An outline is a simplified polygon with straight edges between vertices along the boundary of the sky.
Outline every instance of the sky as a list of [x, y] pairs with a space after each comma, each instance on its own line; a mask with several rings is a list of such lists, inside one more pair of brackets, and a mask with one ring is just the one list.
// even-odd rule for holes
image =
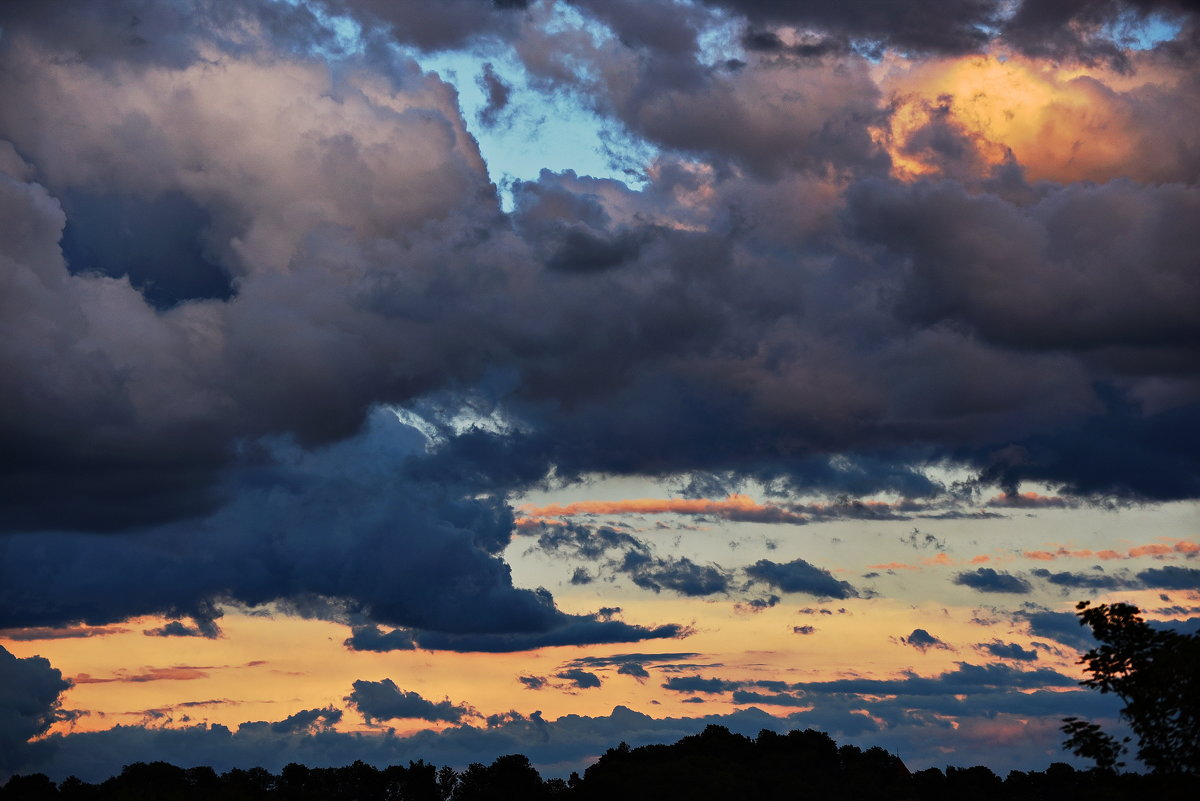
[[885, 746], [914, 768], [985, 764], [1002, 774], [1070, 760], [1057, 727], [1070, 714], [1118, 728], [1119, 700], [1080, 688], [1079, 656], [1095, 643], [1073, 615], [1077, 601], [1136, 603], [1157, 626], [1197, 631], [1200, 609], [1200, 7], [1190, 0], [929, 0], [883, 4], [867, 0], [10, 0], [0, 5], [0, 777], [24, 772], [99, 781], [137, 760], [229, 767], [482, 762], [522, 752], [548, 777], [583, 769], [611, 746], [673, 741], [715, 722], [742, 733], [812, 727], [858, 747]]

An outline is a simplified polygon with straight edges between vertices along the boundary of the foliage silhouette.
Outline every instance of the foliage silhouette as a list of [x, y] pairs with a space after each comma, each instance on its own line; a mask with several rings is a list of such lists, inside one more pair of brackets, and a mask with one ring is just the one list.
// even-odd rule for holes
[[753, 739], [714, 725], [701, 732], [672, 744], [631, 747], [623, 743], [602, 755], [582, 776], [544, 781], [523, 754], [502, 756], [489, 765], [475, 763], [460, 772], [419, 762], [379, 769], [360, 761], [341, 768], [311, 768], [292, 763], [275, 776], [264, 769], [234, 769], [218, 776], [210, 767], [180, 768], [163, 762], [130, 764], [119, 775], [95, 785], [71, 777], [58, 785], [42, 774], [12, 777], [0, 790], [0, 801], [135, 801], [139, 799], [179, 799], [183, 801], [479, 801], [674, 801], [681, 798], [690, 801], [842, 801], [848, 797], [861, 801], [1057, 801], [1084, 797], [1092, 801], [1190, 801], [1200, 797], [1200, 777], [1172, 774], [1146, 775], [1095, 770], [1082, 771], [1058, 762], [1044, 772], [1012, 772], [1003, 780], [986, 767], [930, 769], [911, 774], [899, 758], [879, 748], [840, 746], [825, 733], [812, 730], [778, 733], [765, 730]]
[[[1142, 618], [1137, 607], [1126, 603], [1092, 605], [1086, 600], [1077, 605], [1081, 625], [1088, 625], [1100, 645], [1088, 651], [1080, 660], [1089, 676], [1080, 683], [1104, 693], [1114, 693], [1126, 703], [1120, 712], [1138, 739], [1137, 757], [1155, 773], [1200, 776], [1200, 635], [1155, 629]], [[1126, 748], [1097, 724], [1068, 717], [1061, 729], [1068, 737], [1063, 746], [1080, 756], [1094, 760], [1100, 769], [1110, 771], [1124, 764], [1117, 761]]]

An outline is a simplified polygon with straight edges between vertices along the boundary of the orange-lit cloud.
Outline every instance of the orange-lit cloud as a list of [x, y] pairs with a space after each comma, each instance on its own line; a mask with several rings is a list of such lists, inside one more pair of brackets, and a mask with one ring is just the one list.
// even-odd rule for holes
[[880, 564], [868, 565], [869, 569], [878, 570], [919, 570], [919, 566], [896, 562], [895, 561], [884, 564]]
[[1186, 540], [1166, 540], [1132, 547], [1124, 553], [1111, 549], [1096, 551], [1088, 549], [1070, 549], [1064, 546], [1059, 546], [1054, 550], [1040, 550], [1026, 551], [1021, 554], [1026, 558], [1041, 561], [1049, 561], [1061, 558], [1097, 558], [1103, 560], [1134, 558], [1145, 556], [1162, 556], [1176, 554], [1192, 554], [1200, 552], [1200, 544]]
[[985, 504], [990, 507], [1043, 508], [1072, 508], [1078, 505], [1074, 500], [1058, 496], [1048, 496], [1030, 491], [1022, 493], [1005, 493], [990, 498]]
[[541, 507], [521, 507], [525, 519], [570, 517], [580, 515], [665, 514], [708, 515], [736, 521], [751, 522], [793, 523], [800, 524], [808, 522], [805, 516], [773, 504], [761, 504], [744, 495], [734, 494], [720, 500], [706, 499], [632, 499], [609, 501], [580, 501], [567, 504], [553, 504]]
[[160, 667], [152, 667], [146, 668], [139, 672], [118, 671], [111, 676], [103, 677], [98, 677], [85, 673], [80, 673], [70, 679], [75, 684], [91, 684], [119, 682], [140, 683], [167, 680], [191, 680], [208, 678], [211, 667], [180, 666]]
[[909, 179], [948, 174], [954, 178], [954, 168], [947, 166], [947, 154], [953, 154], [963, 167], [981, 175], [989, 168], [1014, 158], [1032, 180], [1103, 182], [1120, 176], [1153, 181], [1169, 169], [1170, 149], [1156, 144], [1155, 121], [1145, 119], [1145, 109], [1132, 102], [1130, 90], [1176, 84], [1182, 79], [1179, 69], [1141, 57], [1133, 74], [1122, 74], [1104, 66], [1068, 68], [1058, 64], [1017, 55], [996, 53], [951, 59], [916, 61], [886, 59], [877, 68], [877, 79], [893, 109], [888, 128], [876, 134], [892, 158], [896, 176]]

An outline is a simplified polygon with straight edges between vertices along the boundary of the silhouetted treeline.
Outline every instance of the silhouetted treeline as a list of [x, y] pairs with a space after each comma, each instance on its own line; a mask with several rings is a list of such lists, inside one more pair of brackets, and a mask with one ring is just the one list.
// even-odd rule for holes
[[0, 791], [0, 801], [56, 799], [71, 801], [433, 801], [747, 801], [842, 799], [893, 801], [1061, 801], [1068, 798], [1095, 801], [1200, 799], [1200, 778], [1175, 778], [1098, 770], [1080, 771], [1064, 763], [1053, 763], [1045, 772], [1011, 772], [1004, 780], [985, 767], [930, 769], [911, 773], [899, 758], [879, 748], [840, 747], [826, 734], [811, 730], [781, 734], [764, 730], [754, 740], [718, 726], [670, 745], [620, 746], [609, 750], [581, 776], [544, 780], [524, 755], [501, 756], [490, 765], [474, 763], [461, 772], [419, 761], [380, 770], [361, 762], [342, 768], [309, 768], [292, 763], [276, 775], [260, 768], [219, 773], [208, 767], [183, 769], [163, 762], [129, 764], [119, 775], [95, 785], [71, 777], [57, 785], [42, 774], [12, 777]]

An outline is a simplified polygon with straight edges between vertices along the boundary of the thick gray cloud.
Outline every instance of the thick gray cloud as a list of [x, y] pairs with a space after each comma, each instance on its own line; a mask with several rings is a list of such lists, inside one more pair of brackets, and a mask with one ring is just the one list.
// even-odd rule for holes
[[39, 656], [17, 658], [0, 645], [0, 777], [13, 770], [42, 746], [27, 743], [33, 737], [44, 734], [54, 722], [64, 718], [59, 696], [71, 686], [71, 682], [62, 678], [61, 672], [50, 665], [49, 661]]
[[555, 674], [556, 677], [568, 681], [573, 688], [580, 689], [599, 688], [602, 684], [601, 679], [594, 673], [578, 668], [572, 668]]
[[1030, 583], [1022, 577], [1002, 571], [997, 571], [991, 568], [982, 567], [972, 571], [964, 571], [956, 575], [953, 581], [956, 584], [969, 587], [980, 592], [993, 593], [1028, 594], [1033, 590]]
[[787, 563], [778, 563], [768, 560], [760, 560], [746, 569], [746, 573], [753, 579], [767, 584], [784, 592], [801, 593], [822, 597], [842, 599], [859, 596], [858, 591], [846, 581], [836, 579], [828, 570], [817, 567], [802, 559], [797, 559]]
[[1031, 635], [1047, 638], [1081, 651], [1091, 649], [1098, 644], [1089, 628], [1085, 627], [1077, 615], [1067, 612], [1056, 612], [1040, 607], [1034, 607], [1018, 612], [1015, 616], [1015, 620], [1028, 622]]
[[463, 719], [477, 714], [470, 706], [451, 703], [448, 699], [438, 702], [429, 701], [416, 692], [402, 690], [390, 679], [386, 678], [380, 681], [355, 680], [352, 691], [346, 700], [360, 712], [368, 722], [402, 719], [413, 719], [437, 722], [460, 723]]
[[[497, 556], [512, 536], [512, 509], [497, 499], [463, 497], [451, 485], [406, 484], [396, 476], [395, 465], [423, 449], [424, 436], [382, 411], [362, 436], [312, 453], [281, 443], [235, 474], [228, 504], [212, 516], [116, 537], [68, 533], [9, 534], [0, 575], [0, 626], [102, 624], [153, 613], [193, 617], [195, 628], [215, 634], [213, 600], [255, 605], [277, 603], [286, 611], [354, 624], [349, 646], [367, 651], [406, 648], [507, 651], [555, 645], [617, 642], [679, 636], [687, 632], [681, 626], [641, 627], [600, 616], [569, 615], [558, 611], [548, 591], [514, 588], [508, 566]], [[384, 633], [375, 624], [389, 624], [405, 631]], [[182, 634], [181, 626], [158, 634]]]
[[1139, 572], [1136, 577], [1147, 586], [1155, 588], [1181, 590], [1193, 590], [1200, 589], [1200, 568], [1184, 567], [1168, 565], [1160, 568], [1150, 568]]
[[1021, 661], [1035, 661], [1039, 658], [1037, 651], [1033, 649], [1027, 649], [1016, 643], [1006, 643], [997, 640], [987, 643], [982, 643], [978, 647], [996, 657]]
[[[546, 4], [325, 3], [366, 21], [366, 49], [340, 57], [322, 15], [300, 5], [105, 1], [68, 15], [64, 3], [5, 3], [0, 51], [0, 331], [0, 528], [6, 531], [0, 626], [110, 623], [152, 612], [181, 618], [159, 632], [213, 631], [212, 602], [270, 603], [347, 622], [351, 648], [496, 650], [680, 636], [686, 629], [562, 614], [546, 591], [515, 587], [500, 553], [512, 536], [507, 494], [554, 476], [691, 474], [697, 492], [756, 478], [784, 492], [946, 496], [926, 466], [951, 462], [977, 472], [977, 486], [1044, 481], [1075, 495], [1162, 499], [1200, 496], [1200, 367], [1195, 358], [1197, 164], [1195, 81], [1176, 51], [1135, 58], [1163, 80], [1142, 85], [1088, 79], [1132, 124], [1129, 178], [1071, 185], [1027, 182], [1015, 162], [994, 173], [895, 181], [876, 129], [892, 113], [868, 60], [843, 47], [815, 57], [759, 49], [740, 62], [696, 66], [711, 7], [693, 6], [673, 20], [659, 3], [578, 4], [592, 20], [621, 33], [609, 40], [546, 24]], [[452, 86], [381, 44], [389, 35], [424, 49], [501, 39], [511, 42], [535, 88], [588, 92], [597, 114], [661, 149], [641, 188], [564, 172], [514, 186], [514, 212], [504, 215]], [[891, 12], [747, 3], [722, 4], [785, 39], [781, 24], [803, 20], [835, 37], [866, 41], [886, 26], [893, 46], [949, 53], [969, 48], [992, 3], [923, 3], [897, 28]], [[545, 544], [616, 561], [641, 586], [696, 596], [729, 591], [730, 570], [652, 554], [614, 534]], [[781, 590], [848, 598], [855, 589], [812, 564], [762, 562], [749, 575]], [[431, 438], [367, 420], [390, 403], [422, 416]], [[1188, 572], [1140, 575], [1165, 587], [1195, 584]], [[1005, 577], [976, 572], [963, 581], [982, 590]], [[108, 565], [146, 577], [132, 592]], [[937, 19], [924, 43], [908, 25]]]
[[666, 689], [678, 692], [699, 692], [713, 694], [727, 692], [739, 686], [740, 683], [727, 681], [719, 678], [704, 678], [697, 675], [683, 676], [670, 677], [662, 686]]
[[1139, 583], [1128, 579], [1099, 572], [1086, 573], [1082, 572], [1060, 571], [1052, 571], [1044, 569], [1035, 569], [1030, 571], [1032, 575], [1045, 580], [1051, 584], [1062, 587], [1068, 591], [1083, 589], [1099, 591], [1139, 587]]
[[658, 592], [665, 589], [687, 596], [705, 596], [729, 591], [731, 574], [715, 565], [698, 565], [686, 557], [675, 557], [657, 558], [630, 550], [625, 556], [620, 566], [621, 571], [627, 573], [635, 585]]
[[936, 636], [931, 634], [926, 629], [916, 628], [907, 636], [903, 636], [899, 638], [901, 643], [912, 647], [922, 652], [933, 649], [949, 650], [951, 647]]

